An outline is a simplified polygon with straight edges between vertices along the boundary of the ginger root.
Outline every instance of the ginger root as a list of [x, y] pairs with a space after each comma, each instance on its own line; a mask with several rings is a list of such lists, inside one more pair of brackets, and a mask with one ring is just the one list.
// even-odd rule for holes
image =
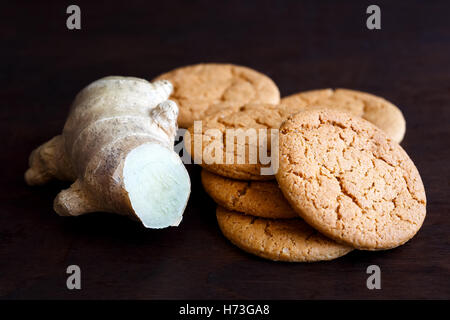
[[71, 187], [60, 192], [54, 200], [54, 210], [61, 216], [75, 216], [96, 211], [103, 211], [121, 214], [136, 218], [149, 228], [160, 228], [179, 225], [190, 194], [190, 181], [189, 176], [180, 158], [173, 150], [174, 140], [177, 128], [178, 107], [175, 102], [167, 100], [174, 89], [169, 81], [157, 81], [153, 83], [137, 78], [112, 76], [95, 81], [82, 90], [75, 99], [62, 133], [39, 147], [31, 153], [29, 161], [30, 168], [25, 172], [25, 180], [30, 185], [41, 185], [53, 179], [73, 181]]

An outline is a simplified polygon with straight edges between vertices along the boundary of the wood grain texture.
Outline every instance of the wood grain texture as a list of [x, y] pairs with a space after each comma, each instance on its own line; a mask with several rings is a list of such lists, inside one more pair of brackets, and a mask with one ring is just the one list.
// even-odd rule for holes
[[[67, 3], [44, 1], [28, 3], [16, 1], [3, 5], [0, 14], [1, 49], [0, 54], [0, 134], [2, 138], [0, 200], [0, 299], [54, 298], [69, 299], [215, 299], [329, 299], [450, 298], [449, 222], [450, 150], [450, 24], [448, 20], [450, 5], [448, 1], [378, 1], [382, 11], [382, 31], [368, 31], [365, 26], [367, 1], [229, 1], [221, 3], [208, 1], [158, 2], [141, 1], [109, 2], [77, 1], [82, 11], [82, 31], [68, 31], [65, 25]], [[126, 218], [99, 213], [77, 218], [60, 218], [52, 210], [52, 199], [65, 184], [56, 182], [48, 186], [32, 188], [25, 185], [23, 176], [31, 149], [61, 132], [72, 98], [86, 84], [105, 75], [130, 75], [149, 79], [172, 68], [199, 62], [228, 62], [249, 66], [269, 75], [279, 86], [283, 96], [302, 90], [330, 87], [344, 87], [370, 92], [390, 100], [401, 108], [407, 121], [406, 137], [402, 143], [421, 173], [427, 192], [427, 218], [418, 235], [404, 246], [385, 252], [355, 252], [335, 261], [310, 264], [275, 263], [250, 256], [230, 244], [221, 234], [215, 219], [215, 205], [201, 188], [200, 168], [188, 165], [193, 191], [181, 227], [162, 230], [146, 230]], [[78, 264], [82, 271], [82, 291], [66, 290], [66, 266]], [[380, 265], [382, 272], [382, 290], [366, 290], [366, 267], [372, 264]]]

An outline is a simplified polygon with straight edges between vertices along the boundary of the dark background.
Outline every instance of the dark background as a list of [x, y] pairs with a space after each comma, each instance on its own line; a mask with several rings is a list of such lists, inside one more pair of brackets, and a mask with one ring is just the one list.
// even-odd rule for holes
[[[450, 1], [376, 1], [381, 8], [382, 30], [370, 31], [366, 27], [368, 1], [241, 1], [119, 1], [75, 1], [82, 11], [82, 31], [69, 31], [66, 27], [66, 8], [72, 1], [33, 1], [2, 4], [0, 12], [1, 49], [0, 54], [0, 133], [2, 149], [0, 153], [0, 299], [54, 298], [73, 299], [217, 299], [331, 299], [450, 298], [449, 226], [450, 146], [449, 140], [450, 100]], [[77, 218], [62, 218], [53, 213], [52, 202], [59, 190], [69, 185], [57, 182], [44, 187], [27, 187], [23, 180], [29, 153], [37, 146], [61, 131], [72, 99], [87, 84], [106, 75], [130, 75], [150, 79], [173, 68], [200, 62], [229, 62], [249, 66], [269, 75], [279, 85], [282, 95], [315, 88], [340, 87], [364, 90], [384, 97], [401, 107], [407, 121], [407, 133], [402, 144], [416, 164], [423, 178], [428, 198], [427, 217], [423, 227], [414, 239], [398, 249], [381, 252], [355, 251], [335, 261], [309, 264], [274, 263], [246, 254], [229, 243], [221, 234], [215, 220], [215, 206], [202, 189], [199, 177], [200, 167], [188, 166], [192, 181], [192, 193], [181, 227], [162, 230], [147, 230], [128, 219], [110, 214], [92, 214]], [[66, 290], [66, 266], [78, 264], [82, 271], [82, 291]], [[382, 273], [382, 290], [368, 290], [366, 268], [372, 264], [380, 265]]]

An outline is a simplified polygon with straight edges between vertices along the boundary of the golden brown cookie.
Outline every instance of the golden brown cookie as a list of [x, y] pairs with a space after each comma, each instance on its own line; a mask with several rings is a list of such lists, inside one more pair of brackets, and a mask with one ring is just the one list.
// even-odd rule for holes
[[178, 68], [157, 77], [155, 80], [159, 80], [163, 79], [168, 80], [173, 84], [174, 90], [170, 98], [178, 104], [179, 110], [178, 125], [183, 128], [187, 128], [191, 126], [195, 120], [201, 120], [207, 108], [216, 104], [231, 103], [237, 105], [241, 105], [252, 102], [278, 104], [280, 99], [279, 89], [273, 81], [265, 75], [252, 69], [246, 67], [229, 64], [205, 63]]
[[404, 150], [376, 127], [364, 119], [334, 110], [314, 110], [301, 112], [291, 117], [280, 126], [279, 168], [276, 177], [285, 196], [291, 205], [304, 220], [323, 234], [339, 242], [347, 244], [359, 249], [376, 250], [393, 248], [404, 243], [413, 237], [421, 227], [426, 214], [426, 196], [421, 178], [414, 164]]
[[359, 116], [371, 122], [381, 129], [396, 142], [400, 143], [404, 136], [406, 129], [406, 123], [402, 113], [397, 107], [388, 101], [380, 97], [371, 94], [353, 90], [343, 89], [324, 89], [302, 92], [282, 98], [281, 103], [286, 105], [293, 111], [290, 113], [296, 113], [310, 107], [318, 106], [346, 112]]
[[277, 220], [253, 217], [228, 210], [219, 206], [217, 209], [216, 214], [219, 226], [224, 236], [241, 249], [252, 254], [268, 259], [277, 261], [298, 262], [310, 262], [327, 260], [331, 260], [342, 256], [353, 250], [351, 247], [339, 244], [323, 236], [300, 219], [289, 219]]
[[267, 218], [294, 218], [298, 216], [284, 197], [276, 182], [277, 181], [245, 181], [229, 179], [209, 172], [203, 169], [201, 173], [202, 183], [206, 192], [213, 198], [215, 202], [227, 209], [241, 212], [250, 215]]
[[[190, 127], [184, 137], [185, 144], [195, 162], [213, 173], [234, 179], [245, 180], [274, 180], [274, 175], [269, 169], [267, 173], [261, 170], [270, 167], [270, 146], [271, 136], [267, 129], [274, 126], [276, 137], [278, 133], [278, 127], [282, 120], [277, 111], [280, 106], [267, 104], [249, 104], [242, 106], [231, 106], [208, 113], [203, 120], [199, 131], [195, 131], [198, 127], [194, 126]], [[267, 155], [266, 159], [260, 157], [259, 145], [266, 145], [265, 140], [261, 140], [260, 130], [267, 134]], [[231, 146], [232, 150], [226, 148]]]

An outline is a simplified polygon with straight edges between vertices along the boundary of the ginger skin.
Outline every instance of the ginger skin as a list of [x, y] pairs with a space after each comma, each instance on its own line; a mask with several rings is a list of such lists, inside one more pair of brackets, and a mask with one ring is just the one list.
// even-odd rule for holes
[[56, 136], [33, 151], [30, 156], [29, 163], [30, 167], [25, 174], [25, 180], [30, 185], [42, 185], [53, 179], [73, 181], [71, 188], [59, 192], [54, 202], [54, 210], [61, 216], [75, 216], [96, 211], [103, 211], [121, 214], [136, 218], [149, 228], [162, 228], [180, 223], [190, 192], [190, 179], [179, 157], [173, 150], [174, 139], [177, 129], [178, 106], [173, 101], [167, 100], [173, 89], [169, 81], [159, 81], [152, 83], [137, 78], [113, 76], [100, 79], [90, 84], [77, 95], [61, 135]]

